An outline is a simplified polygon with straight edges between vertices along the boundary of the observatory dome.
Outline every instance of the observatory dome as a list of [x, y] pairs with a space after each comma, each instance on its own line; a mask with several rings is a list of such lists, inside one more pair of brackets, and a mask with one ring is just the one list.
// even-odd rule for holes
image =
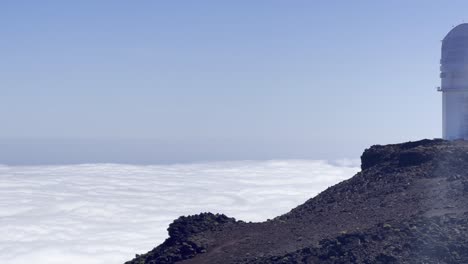
[[446, 35], [442, 42], [440, 68], [441, 86], [439, 90], [443, 92], [443, 137], [450, 140], [457, 139], [463, 139], [468, 140], [468, 24], [464, 23], [455, 27]]
[[441, 88], [442, 90], [451, 89], [468, 89], [468, 22], [457, 26], [450, 31], [442, 41], [441, 64], [441, 72], [440, 76], [442, 79]]
[[453, 29], [449, 31], [444, 39], [444, 40], [451, 37], [464, 36], [468, 36], [468, 23], [464, 23], [459, 25], [458, 25], [453, 28]]

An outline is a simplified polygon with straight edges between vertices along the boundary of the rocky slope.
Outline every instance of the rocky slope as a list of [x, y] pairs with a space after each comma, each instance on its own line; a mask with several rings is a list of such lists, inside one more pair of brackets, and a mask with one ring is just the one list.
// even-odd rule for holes
[[199, 263], [422, 263], [468, 263], [468, 143], [463, 141], [422, 140], [415, 142], [382, 146], [373, 146], [363, 152], [361, 170], [352, 178], [333, 186], [287, 213], [272, 220], [260, 223], [247, 223], [223, 216], [206, 213], [177, 219], [168, 229], [170, 237], [162, 244], [146, 254], [140, 255], [126, 264]]

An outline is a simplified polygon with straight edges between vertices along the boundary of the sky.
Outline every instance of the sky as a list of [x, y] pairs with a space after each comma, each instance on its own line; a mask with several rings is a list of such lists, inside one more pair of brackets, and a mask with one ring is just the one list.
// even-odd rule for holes
[[440, 41], [451, 28], [468, 18], [468, 1], [261, 1], [105, 1], [47, 1], [5, 0], [0, 3], [0, 164], [18, 165], [96, 163], [154, 164], [228, 160], [319, 159], [357, 158], [369, 145], [395, 143], [426, 138], [441, 137], [441, 94], [436, 92], [439, 81]]

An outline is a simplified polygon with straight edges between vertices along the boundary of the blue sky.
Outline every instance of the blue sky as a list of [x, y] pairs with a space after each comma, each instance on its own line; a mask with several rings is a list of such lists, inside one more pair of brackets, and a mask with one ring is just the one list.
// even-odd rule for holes
[[13, 164], [91, 163], [96, 162], [137, 163], [170, 163], [217, 160], [295, 158], [330, 159], [359, 156], [364, 148], [374, 144], [393, 143], [441, 136], [441, 95], [434, 90], [439, 83], [440, 41], [451, 28], [468, 18], [468, 1], [162, 1], [7, 1], [0, 2], [0, 163]]

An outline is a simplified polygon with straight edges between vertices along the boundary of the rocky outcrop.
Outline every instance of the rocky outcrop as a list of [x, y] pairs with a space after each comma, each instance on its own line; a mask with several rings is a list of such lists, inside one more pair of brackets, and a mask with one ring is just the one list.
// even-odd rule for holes
[[468, 143], [463, 141], [423, 140], [415, 142], [370, 147], [361, 156], [362, 170], [353, 177], [330, 188], [287, 213], [262, 223], [244, 223], [222, 215], [204, 214], [179, 218], [169, 228], [169, 238], [162, 244], [146, 254], [138, 256], [128, 264], [169, 263], [355, 263], [468, 263]]
[[206, 252], [205, 243], [202, 238], [198, 237], [196, 235], [206, 231], [215, 231], [227, 224], [233, 224], [237, 222], [233, 219], [221, 214], [203, 213], [202, 214], [190, 216], [181, 216], [171, 224], [168, 229], [169, 238], [161, 245], [144, 255], [137, 255], [134, 260], [125, 263], [128, 264], [167, 264], [195, 257], [198, 254]]

